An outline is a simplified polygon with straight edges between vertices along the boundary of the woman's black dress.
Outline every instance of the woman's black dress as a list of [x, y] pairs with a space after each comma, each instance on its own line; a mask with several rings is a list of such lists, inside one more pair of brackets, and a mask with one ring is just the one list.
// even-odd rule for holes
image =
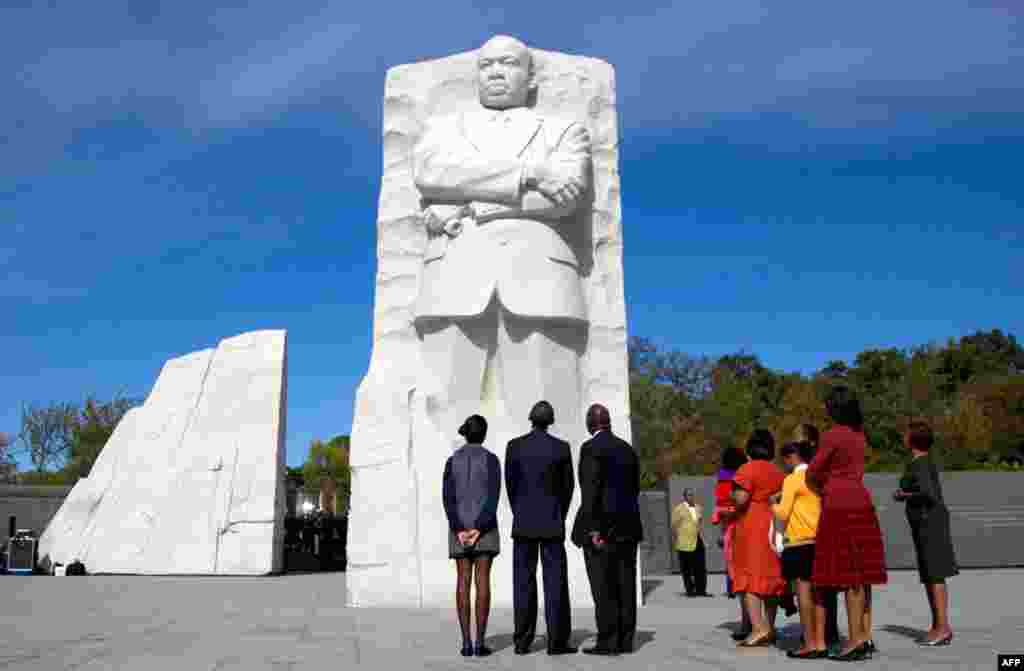
[[916, 458], [909, 463], [900, 482], [900, 488], [911, 495], [906, 501], [906, 513], [913, 537], [921, 582], [927, 584], [940, 582], [958, 573], [951, 537], [949, 512], [944, 502], [938, 470], [929, 456], [925, 455]]

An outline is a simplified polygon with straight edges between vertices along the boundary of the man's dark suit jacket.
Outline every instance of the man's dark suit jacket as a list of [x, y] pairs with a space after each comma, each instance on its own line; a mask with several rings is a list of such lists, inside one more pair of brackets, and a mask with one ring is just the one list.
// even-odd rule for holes
[[513, 515], [512, 538], [547, 539], [565, 539], [565, 521], [575, 487], [570, 446], [567, 442], [550, 435], [546, 431], [536, 430], [510, 441], [507, 446], [505, 461], [505, 477], [506, 489]]
[[475, 529], [483, 534], [498, 526], [496, 514], [500, 496], [501, 476], [500, 465], [496, 456], [480, 445], [468, 444], [455, 451], [448, 459], [444, 468], [442, 491], [443, 503], [452, 533]]
[[620, 542], [640, 542], [643, 536], [641, 516], [639, 510], [640, 474], [637, 456], [630, 445], [607, 430], [602, 430], [582, 445], [580, 454], [579, 477], [581, 492], [581, 502], [572, 531], [572, 542], [579, 547], [590, 546], [590, 533], [596, 531], [605, 541]]

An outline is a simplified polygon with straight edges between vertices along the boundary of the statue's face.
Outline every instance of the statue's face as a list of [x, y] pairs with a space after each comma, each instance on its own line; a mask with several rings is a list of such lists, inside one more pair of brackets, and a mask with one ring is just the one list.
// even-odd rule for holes
[[480, 50], [478, 58], [478, 92], [480, 101], [483, 106], [493, 109], [504, 109], [525, 106], [530, 90], [531, 55], [528, 49], [517, 41], [510, 38], [498, 37], [486, 43]]

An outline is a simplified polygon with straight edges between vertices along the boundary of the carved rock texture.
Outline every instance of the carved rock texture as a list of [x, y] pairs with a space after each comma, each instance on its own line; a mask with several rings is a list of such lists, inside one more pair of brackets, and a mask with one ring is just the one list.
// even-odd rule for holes
[[260, 575], [282, 570], [283, 541], [286, 386], [286, 333], [282, 331], [257, 331], [222, 340], [218, 346], [167, 361], [143, 406], [131, 410], [118, 425], [87, 478], [80, 479], [40, 539], [40, 559], [50, 562], [82, 561], [90, 573]]
[[[452, 562], [447, 558], [447, 526], [440, 501], [444, 460], [459, 443], [455, 426], [438, 426], [438, 418], [420, 385], [420, 353], [413, 318], [427, 236], [418, 219], [420, 197], [412, 178], [411, 153], [428, 119], [478, 105], [475, 80], [476, 51], [437, 60], [394, 67], [387, 72], [383, 110], [383, 172], [377, 224], [378, 258], [372, 354], [369, 369], [357, 392], [352, 433], [353, 488], [348, 537], [348, 596], [354, 606], [450, 606], [454, 582]], [[558, 423], [558, 407], [552, 433], [570, 442], [576, 465], [580, 443], [587, 438], [580, 416], [589, 403], [600, 402], [610, 408], [615, 432], [630, 441], [628, 385], [617, 123], [613, 67], [601, 60], [533, 49], [539, 87], [535, 109], [541, 114], [585, 122], [592, 139], [594, 206], [578, 242], [590, 327], [579, 380], [583, 407], [560, 416], [576, 416], [572, 423]], [[499, 511], [502, 551], [493, 568], [492, 603], [497, 607], [512, 606], [511, 513], [503, 490]], [[506, 441], [529, 430], [525, 417], [495, 422], [488, 416], [491, 425], [485, 445], [503, 461]], [[569, 546], [570, 588], [574, 605], [593, 605], [580, 551]], [[578, 484], [567, 524], [571, 524], [580, 498]]]

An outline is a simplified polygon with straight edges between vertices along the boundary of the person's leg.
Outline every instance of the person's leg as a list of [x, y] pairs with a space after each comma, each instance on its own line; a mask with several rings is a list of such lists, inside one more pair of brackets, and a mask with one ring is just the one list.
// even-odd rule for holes
[[535, 637], [538, 602], [536, 573], [538, 554], [538, 541], [531, 539], [513, 539], [513, 567], [514, 591], [513, 596], [514, 618], [514, 643], [516, 648], [520, 650], [528, 649]]
[[863, 638], [868, 641], [872, 641], [873, 635], [872, 615], [873, 591], [871, 585], [864, 585], [864, 608], [861, 625], [861, 630]]
[[690, 587], [688, 579], [686, 561], [686, 553], [683, 551], [677, 551], [677, 556], [680, 570], [680, 574], [683, 584], [685, 593], [689, 594], [690, 590]]
[[493, 300], [483, 314], [456, 320], [435, 318], [418, 322], [416, 326], [421, 354], [421, 372], [418, 379], [419, 391], [426, 394], [432, 420], [441, 432], [446, 434], [467, 416], [480, 410], [480, 390], [486, 367], [493, 355], [498, 336], [498, 306]]
[[929, 636], [935, 633], [939, 627], [937, 616], [937, 611], [935, 603], [935, 593], [933, 589], [933, 585], [929, 583], [924, 583], [923, 586], [924, 586], [928, 602], [931, 616], [931, 625], [927, 633]]
[[697, 546], [694, 555], [693, 571], [695, 592], [699, 595], [707, 595], [707, 585], [708, 579], [706, 561], [706, 549], [702, 538], [698, 537]]
[[752, 630], [752, 621], [749, 614], [746, 597], [745, 593], [740, 592], [736, 594], [740, 612], [740, 628], [734, 635], [741, 640], [748, 637]]
[[560, 540], [540, 542], [540, 553], [542, 566], [545, 603], [545, 616], [547, 631], [547, 646], [548, 650], [568, 648], [571, 631], [571, 618], [568, 591], [568, 580], [567, 559], [564, 542]]
[[746, 640], [750, 641], [768, 635], [769, 629], [764, 617], [762, 597], [756, 594], [747, 592], [743, 594], [743, 599], [745, 606], [745, 610], [751, 626], [751, 632]]
[[585, 564], [595, 607], [595, 617], [597, 629], [597, 635], [596, 648], [607, 649], [615, 648], [617, 636], [616, 628], [618, 615], [614, 607], [614, 602], [611, 592], [609, 562], [609, 549], [607, 545], [602, 551], [587, 547], [584, 551]]
[[780, 598], [776, 596], [772, 596], [763, 600], [765, 612], [765, 617], [766, 625], [774, 635], [778, 609], [779, 608]]
[[618, 607], [619, 611], [618, 628], [618, 649], [625, 651], [631, 651], [634, 647], [637, 618], [637, 555], [638, 543], [623, 543], [617, 549], [617, 557]]
[[934, 631], [929, 633], [929, 639], [938, 639], [948, 637], [952, 632], [948, 619], [948, 590], [945, 580], [927, 585], [932, 597], [930, 600], [934, 604], [933, 609]]
[[547, 399], [556, 410], [558, 426], [575, 427], [582, 424], [580, 361], [586, 347], [587, 330], [585, 325], [563, 321], [517, 316], [500, 307], [497, 346], [500, 374], [499, 386], [507, 416], [519, 423], [526, 418], [537, 398]]
[[816, 619], [816, 607], [811, 584], [808, 580], [798, 579], [796, 586], [799, 616], [803, 630], [805, 642], [800, 652], [824, 649], [823, 630], [819, 632]]
[[476, 596], [475, 603], [476, 636], [475, 641], [478, 653], [490, 653], [484, 644], [489, 616], [491, 597], [490, 572], [493, 558], [489, 556], [475, 558], [474, 567]]
[[693, 596], [695, 592], [694, 575], [694, 562], [693, 564], [694, 555], [694, 551], [682, 551], [680, 554], [682, 558], [682, 572], [685, 591], [688, 596]]
[[472, 574], [472, 561], [468, 559], [456, 559], [456, 566], [457, 570], [456, 607], [463, 640], [463, 649], [472, 644], [472, 637], [470, 619], [470, 594]]
[[845, 595], [849, 634], [847, 645], [844, 649], [844, 653], [857, 647], [866, 642], [867, 638], [863, 630], [865, 601], [865, 592], [863, 584], [846, 588]]
[[838, 591], [831, 588], [822, 588], [822, 599], [825, 610], [825, 641], [827, 646], [837, 645], [841, 642], [838, 623]]

